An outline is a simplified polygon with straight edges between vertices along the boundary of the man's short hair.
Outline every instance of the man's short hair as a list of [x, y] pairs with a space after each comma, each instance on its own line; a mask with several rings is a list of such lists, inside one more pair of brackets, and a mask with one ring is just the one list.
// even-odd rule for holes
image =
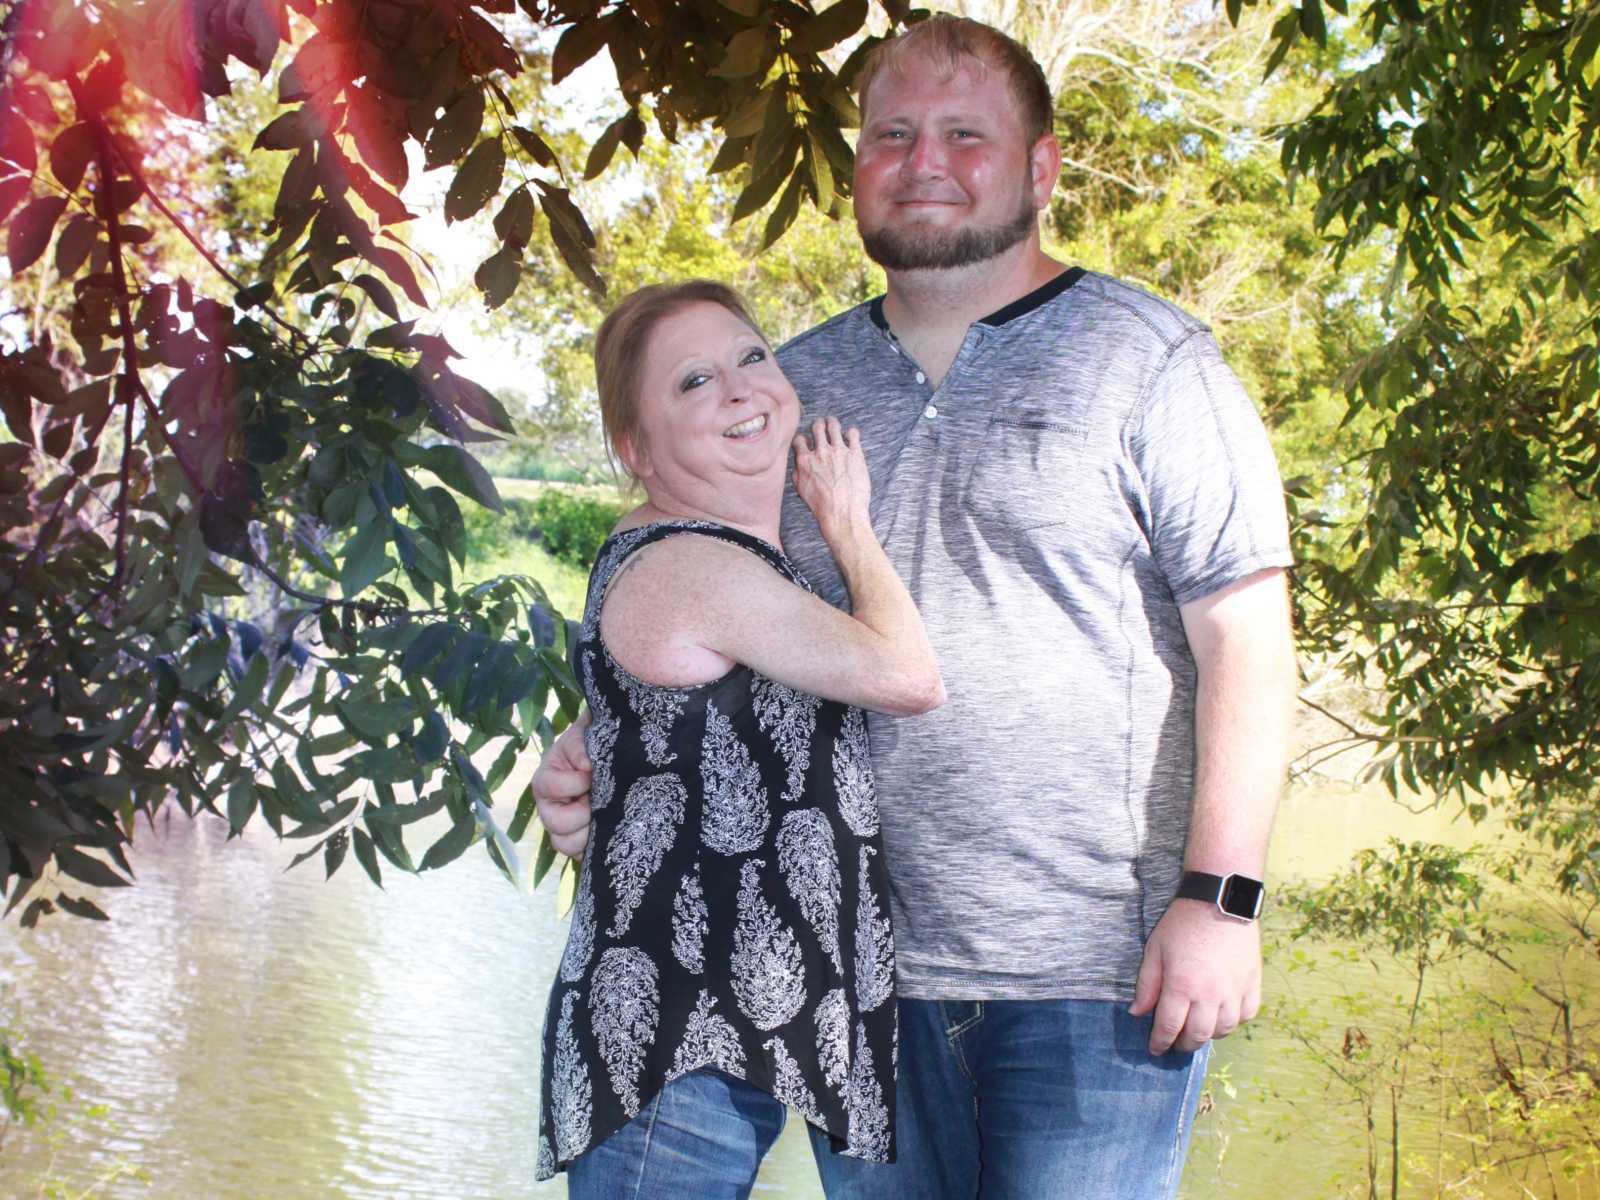
[[973, 20], [946, 14], [935, 14], [872, 49], [864, 60], [856, 81], [859, 105], [865, 115], [871, 83], [883, 69], [903, 73], [905, 61], [913, 57], [924, 57], [950, 78], [964, 66], [999, 69], [1011, 89], [1025, 137], [1030, 146], [1053, 129], [1053, 105], [1048, 83], [1040, 66], [1024, 46], [995, 28]]
[[594, 345], [596, 380], [606, 448], [613, 464], [632, 474], [618, 451], [625, 446], [635, 451], [644, 447], [640, 425], [640, 380], [650, 337], [660, 323], [690, 305], [705, 302], [721, 306], [764, 338], [741, 296], [733, 289], [717, 281], [699, 279], [676, 283], [650, 285], [637, 289], [617, 303], [601, 324]]

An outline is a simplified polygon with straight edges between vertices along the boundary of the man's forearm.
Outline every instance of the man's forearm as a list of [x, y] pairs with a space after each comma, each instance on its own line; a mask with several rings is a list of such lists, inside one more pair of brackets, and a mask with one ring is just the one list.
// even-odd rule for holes
[[1185, 861], [1186, 868], [1217, 874], [1241, 873], [1259, 878], [1264, 872], [1271, 829], [1287, 766], [1297, 678], [1287, 598], [1281, 571], [1260, 574], [1218, 595], [1185, 607], [1184, 618], [1197, 664], [1195, 795]]

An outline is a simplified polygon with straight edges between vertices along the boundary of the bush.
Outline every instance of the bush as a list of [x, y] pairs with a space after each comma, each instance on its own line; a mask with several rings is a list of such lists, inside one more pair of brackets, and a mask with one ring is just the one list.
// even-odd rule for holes
[[601, 545], [623, 513], [625, 508], [617, 502], [586, 498], [551, 489], [538, 496], [532, 503], [533, 523], [538, 530], [546, 550], [555, 558], [585, 570], [590, 567]]

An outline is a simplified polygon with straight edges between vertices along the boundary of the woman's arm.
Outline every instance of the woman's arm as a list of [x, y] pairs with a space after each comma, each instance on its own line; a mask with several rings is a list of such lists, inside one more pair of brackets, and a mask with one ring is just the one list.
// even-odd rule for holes
[[847, 438], [831, 418], [827, 426], [817, 421], [815, 449], [796, 438], [796, 487], [815, 513], [851, 593], [853, 614], [844, 614], [784, 578], [746, 550], [715, 539], [686, 534], [641, 550], [613, 579], [602, 613], [602, 634], [615, 658], [637, 677], [666, 686], [686, 686], [714, 679], [738, 662], [798, 690], [896, 715], [914, 715], [939, 706], [946, 698], [934, 656], [915, 605], [870, 528], [866, 469], [855, 431]]

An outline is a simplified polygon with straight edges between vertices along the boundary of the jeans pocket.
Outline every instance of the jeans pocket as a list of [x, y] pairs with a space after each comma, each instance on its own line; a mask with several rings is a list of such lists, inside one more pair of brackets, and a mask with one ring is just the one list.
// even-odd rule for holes
[[963, 493], [963, 505], [976, 519], [1018, 532], [1063, 523], [1070, 515], [1065, 499], [1071, 487], [1074, 470], [1082, 456], [1087, 439], [1087, 425], [1042, 409], [1018, 408], [993, 416], [977, 453]]

